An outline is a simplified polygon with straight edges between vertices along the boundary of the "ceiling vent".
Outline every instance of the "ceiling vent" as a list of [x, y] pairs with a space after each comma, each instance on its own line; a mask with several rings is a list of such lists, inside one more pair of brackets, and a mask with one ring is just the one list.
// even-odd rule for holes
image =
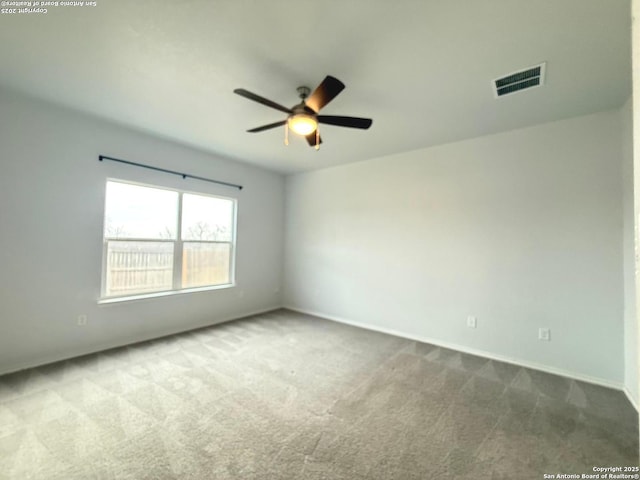
[[494, 94], [496, 98], [528, 89], [540, 86], [544, 84], [546, 62], [541, 64], [516, 72], [500, 78], [493, 81]]

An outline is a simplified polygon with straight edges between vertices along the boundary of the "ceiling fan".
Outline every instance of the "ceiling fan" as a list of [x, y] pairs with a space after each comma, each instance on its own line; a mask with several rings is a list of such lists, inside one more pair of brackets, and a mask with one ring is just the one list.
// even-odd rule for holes
[[260, 132], [285, 125], [285, 144], [288, 144], [288, 134], [289, 128], [295, 133], [306, 138], [309, 145], [318, 149], [322, 142], [319, 132], [318, 123], [361, 129], [368, 129], [372, 123], [372, 119], [346, 116], [321, 115], [317, 113], [338, 95], [346, 87], [341, 81], [332, 76], [326, 76], [310, 96], [308, 87], [302, 86], [297, 88], [301, 102], [290, 108], [286, 107], [241, 88], [235, 89], [234, 93], [267, 106], [281, 111], [288, 114], [288, 117], [284, 120], [254, 128], [246, 131], [252, 133]]

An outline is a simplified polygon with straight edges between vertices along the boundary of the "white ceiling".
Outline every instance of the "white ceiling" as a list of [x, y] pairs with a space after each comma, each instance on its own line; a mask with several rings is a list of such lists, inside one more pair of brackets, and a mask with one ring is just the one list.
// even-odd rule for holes
[[[0, 15], [0, 85], [42, 98], [209, 151], [286, 173], [327, 167], [464, 139], [621, 106], [631, 93], [630, 0], [313, 0], [97, 0], [97, 7], [50, 7], [46, 15]], [[241, 87], [290, 107], [297, 102], [296, 86], [314, 87], [329, 73], [346, 83], [346, 89], [321, 112], [328, 115], [348, 115], [374, 118], [373, 126], [366, 131], [328, 126], [320, 128], [324, 142], [318, 153], [297, 137], [287, 148], [283, 144], [284, 128], [251, 134], [244, 130], [283, 119], [285, 114], [235, 95], [232, 89]], [[547, 61], [547, 85], [495, 100], [490, 82], [499, 76]]]

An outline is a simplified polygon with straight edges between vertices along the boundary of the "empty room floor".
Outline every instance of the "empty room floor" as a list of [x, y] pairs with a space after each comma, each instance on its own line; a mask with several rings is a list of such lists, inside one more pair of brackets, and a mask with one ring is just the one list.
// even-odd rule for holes
[[77, 358], [0, 377], [0, 479], [352, 479], [541, 479], [544, 473], [592, 473], [594, 466], [638, 466], [638, 415], [622, 392], [430, 345], [352, 327], [285, 310], [281, 310], [211, 327]]

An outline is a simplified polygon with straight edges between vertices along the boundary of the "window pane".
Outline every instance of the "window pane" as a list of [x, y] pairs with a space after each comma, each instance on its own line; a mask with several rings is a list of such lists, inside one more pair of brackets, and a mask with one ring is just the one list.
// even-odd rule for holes
[[189, 194], [183, 194], [182, 222], [182, 240], [196, 240], [219, 241], [230, 242], [232, 238], [233, 216], [233, 210], [234, 202], [231, 200], [220, 198]]
[[230, 267], [231, 245], [226, 243], [210, 243], [184, 242], [183, 249], [182, 287], [186, 288], [204, 286], [230, 284]]
[[176, 239], [178, 192], [108, 181], [107, 183], [105, 217], [105, 238], [172, 239]]
[[173, 242], [144, 242], [122, 241], [107, 241], [105, 296], [119, 296], [161, 291], [171, 290], [173, 285], [173, 268], [174, 246]]

